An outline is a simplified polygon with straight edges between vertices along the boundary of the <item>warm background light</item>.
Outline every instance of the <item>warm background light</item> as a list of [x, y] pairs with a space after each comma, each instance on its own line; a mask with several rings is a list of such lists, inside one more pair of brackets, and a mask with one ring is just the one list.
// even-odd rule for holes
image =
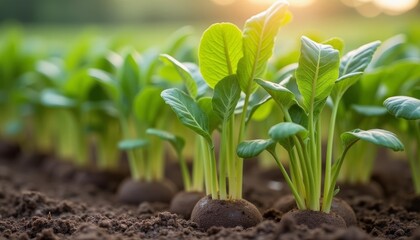
[[219, 5], [227, 5], [232, 4], [236, 1], [234, 0], [212, 0], [213, 2]]
[[416, 7], [419, 1], [420, 0], [341, 0], [345, 5], [356, 8], [359, 13], [364, 16], [369, 17], [374, 17], [380, 14], [380, 13], [384, 13], [390, 15], [397, 15], [402, 14]]

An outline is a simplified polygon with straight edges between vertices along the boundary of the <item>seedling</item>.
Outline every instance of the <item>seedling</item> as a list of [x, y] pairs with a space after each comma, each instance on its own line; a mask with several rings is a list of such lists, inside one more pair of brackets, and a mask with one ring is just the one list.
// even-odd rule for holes
[[[243, 160], [238, 158], [235, 153], [237, 143], [243, 140], [245, 133], [247, 119], [250, 115], [250, 98], [257, 86], [253, 80], [257, 77], [263, 76], [268, 60], [271, 56], [275, 37], [280, 26], [284, 25], [291, 18], [287, 8], [288, 4], [284, 1], [277, 1], [267, 10], [249, 19], [246, 23], [243, 32], [231, 23], [222, 23], [214, 24], [205, 31], [201, 39], [199, 49], [199, 63], [200, 71], [208, 86], [214, 90], [213, 97], [196, 100], [194, 81], [189, 79], [186, 85], [189, 95], [178, 89], [168, 89], [163, 91], [161, 95], [165, 101], [173, 110], [181, 122], [201, 136], [201, 143], [205, 151], [203, 156], [204, 164], [206, 192], [210, 195], [212, 200], [238, 200], [242, 198]], [[216, 165], [215, 143], [212, 138], [212, 132], [216, 129], [220, 130], [221, 135], [219, 157], [219, 161]], [[235, 110], [243, 92], [243, 103], [239, 113], [239, 124], [235, 125]], [[228, 224], [238, 224], [246, 227], [256, 223], [236, 223], [237, 219]], [[203, 225], [199, 223], [203, 228], [207, 228], [211, 225]], [[260, 215], [257, 219], [261, 219]]]
[[[259, 79], [255, 81], [268, 92], [279, 106], [284, 116], [284, 121], [272, 127], [269, 131], [270, 139], [246, 141], [239, 145], [237, 151], [239, 156], [246, 158], [253, 157], [266, 150], [273, 156], [286, 180], [294, 196], [299, 209], [307, 209], [317, 211], [330, 212], [332, 200], [337, 191], [335, 184], [346, 154], [353, 145], [360, 140], [369, 142], [398, 151], [403, 150], [403, 145], [393, 133], [379, 129], [364, 130], [356, 129], [341, 134], [343, 151], [333, 164], [332, 153], [334, 139], [335, 123], [337, 111], [341, 98], [348, 88], [359, 80], [369, 62], [374, 51], [379, 44], [376, 42], [368, 44], [350, 52], [340, 59], [339, 51], [335, 49], [330, 45], [317, 43], [306, 37], [302, 37], [301, 53], [298, 66], [295, 73], [296, 82], [299, 92], [293, 92], [286, 88], [284, 84], [279, 84]], [[322, 163], [321, 114], [328, 97], [331, 97], [333, 109], [329, 125], [324, 173], [322, 170]], [[290, 158], [290, 174], [284, 168], [275, 151], [277, 142], [287, 150]], [[327, 42], [335, 45], [340, 40], [334, 39]], [[322, 181], [323, 172], [324, 176], [323, 194], [321, 196], [322, 188]]]
[[[384, 101], [384, 105], [387, 109], [389, 113], [397, 118], [407, 120], [408, 124], [405, 130], [402, 123], [399, 126], [400, 131], [405, 131], [407, 135], [405, 141], [406, 150], [408, 159], [410, 164], [412, 176], [416, 194], [420, 196], [420, 155], [419, 151], [420, 147], [420, 100], [416, 98], [404, 96], [396, 96], [388, 98]], [[413, 137], [416, 140], [411, 144], [410, 141]]]

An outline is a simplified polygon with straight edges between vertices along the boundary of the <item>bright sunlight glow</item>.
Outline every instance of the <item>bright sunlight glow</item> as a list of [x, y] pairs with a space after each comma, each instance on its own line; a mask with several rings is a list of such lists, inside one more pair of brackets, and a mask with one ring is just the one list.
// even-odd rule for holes
[[[300, 7], [306, 7], [314, 3], [316, 1], [314, 0], [288, 0], [291, 6]], [[277, 0], [248, 0], [249, 2], [253, 4], [264, 5], [269, 5], [276, 1]]]
[[232, 4], [236, 1], [234, 0], [212, 0], [215, 4], [220, 5], [227, 5]]
[[407, 11], [412, 9], [413, 8], [418, 4], [418, 0], [374, 0], [373, 2], [379, 7], [383, 9], [386, 13], [391, 14], [400, 14]]

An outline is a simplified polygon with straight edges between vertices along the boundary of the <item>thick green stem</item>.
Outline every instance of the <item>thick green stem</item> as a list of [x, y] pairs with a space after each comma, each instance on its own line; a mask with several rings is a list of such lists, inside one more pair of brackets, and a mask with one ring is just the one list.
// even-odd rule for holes
[[204, 160], [201, 148], [201, 143], [200, 139], [202, 139], [202, 137], [197, 135], [196, 137], [193, 164], [193, 179], [192, 184], [193, 186], [191, 190], [194, 191], [203, 191], [204, 169]]
[[420, 143], [420, 129], [419, 124], [420, 126], [420, 121], [418, 120], [413, 122], [416, 139], [416, 142], [417, 146], [413, 149], [407, 149], [407, 154], [410, 162], [413, 181], [416, 195], [420, 195]]
[[222, 125], [222, 133], [220, 146], [219, 167], [219, 196], [221, 200], [227, 200], [226, 181], [227, 166], [229, 162], [230, 162], [235, 159], [229, 159], [229, 154], [228, 152], [230, 151], [229, 146], [229, 133], [228, 131], [229, 127], [229, 123], [225, 120]]
[[211, 185], [210, 183], [212, 199], [219, 199], [218, 192], [217, 170], [216, 164], [216, 160], [214, 150], [214, 145], [213, 145], [210, 143], [208, 143], [208, 150], [210, 158], [209, 157], [210, 163], [209, 161], [210, 167], [210, 177]]
[[[281, 171], [287, 183], [291, 190], [299, 209], [306, 209], [306, 207], [295, 186], [291, 180], [285, 169], [279, 160], [275, 152], [269, 150], [269, 153], [272, 155]], [[290, 155], [290, 152], [289, 153]]]
[[[328, 134], [327, 144], [326, 157], [324, 179], [324, 191], [323, 195], [325, 196], [328, 194], [331, 181], [331, 169], [332, 161], [333, 155], [332, 157], [333, 149], [334, 137], [335, 123], [339, 105], [339, 100], [336, 100], [334, 103], [329, 125]], [[323, 204], [322, 208], [324, 209], [327, 203], [326, 202], [325, 198], [323, 198]]]
[[[234, 199], [241, 199], [242, 197], [242, 192], [243, 170], [243, 159], [239, 158], [236, 154], [235, 160], [236, 158], [235, 170], [236, 168], [236, 185], [235, 189], [229, 189], [229, 191], [233, 191], [235, 194], [230, 196]], [[245, 136], [245, 131], [246, 117], [248, 109], [250, 93], [245, 96], [245, 100], [240, 120], [240, 126], [237, 143], [239, 143], [243, 141]], [[236, 144], [235, 146], [234, 150], [235, 148], [236, 150]]]
[[203, 160], [204, 166], [204, 182], [206, 189], [206, 195], [212, 194], [212, 186], [210, 168], [210, 156], [207, 143], [204, 137], [199, 136], [200, 140], [200, 148], [201, 156]]
[[[138, 163], [136, 160], [136, 156], [134, 150], [129, 150], [128, 149], [127, 154], [129, 165], [131, 176], [134, 180], [141, 180], [142, 176], [140, 170], [139, 172], [140, 166], [139, 168]], [[120, 121], [120, 123], [124, 139], [128, 139], [130, 138], [128, 122], [125, 118], [121, 118]]]
[[309, 142], [310, 164], [311, 163], [309, 170], [311, 172], [312, 172], [314, 178], [310, 180], [315, 182], [315, 187], [313, 191], [310, 195], [308, 201], [309, 199], [309, 208], [310, 210], [319, 211], [320, 207], [319, 205], [320, 195], [320, 190], [318, 184], [318, 178], [320, 177], [318, 171], [318, 162], [317, 145], [316, 141], [317, 139], [315, 133], [315, 123], [314, 119], [313, 106], [309, 111], [309, 121], [308, 125], [309, 137], [310, 137]]

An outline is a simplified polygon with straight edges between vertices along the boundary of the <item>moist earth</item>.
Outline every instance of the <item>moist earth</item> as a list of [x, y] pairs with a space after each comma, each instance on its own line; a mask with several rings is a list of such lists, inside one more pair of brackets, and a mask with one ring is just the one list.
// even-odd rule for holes
[[[263, 221], [255, 227], [245, 229], [241, 227], [229, 228], [213, 227], [205, 231], [198, 228], [196, 224], [168, 211], [168, 204], [154, 204], [145, 202], [135, 206], [125, 205], [118, 202], [115, 197], [116, 188], [123, 178], [117, 174], [105, 174], [110, 177], [106, 183], [91, 179], [103, 178], [104, 173], [88, 172], [91, 177], [80, 177], [80, 173], [86, 175], [86, 171], [45, 155], [24, 157], [21, 153], [0, 157], [0, 239], [158, 239], [335, 239], [420, 239], [420, 198], [413, 196], [410, 178], [401, 179], [401, 176], [409, 176], [409, 169], [405, 161], [394, 161], [389, 164], [394, 169], [386, 169], [388, 159], [377, 162], [382, 167], [375, 169], [375, 179], [387, 178], [386, 194], [380, 199], [364, 194], [341, 194], [354, 210], [358, 221], [357, 225], [344, 229], [324, 225], [320, 228], [312, 229], [295, 224], [292, 219], [285, 219], [280, 223], [284, 213], [271, 208], [279, 197], [290, 192], [283, 181], [280, 172], [275, 169], [261, 169], [255, 161], [245, 162], [244, 198], [256, 205], [263, 215]], [[173, 173], [177, 167], [177, 163], [168, 162], [168, 168]], [[180, 175], [172, 174], [169, 178], [176, 182], [180, 182]], [[395, 165], [398, 165], [398, 172], [394, 171]]]

